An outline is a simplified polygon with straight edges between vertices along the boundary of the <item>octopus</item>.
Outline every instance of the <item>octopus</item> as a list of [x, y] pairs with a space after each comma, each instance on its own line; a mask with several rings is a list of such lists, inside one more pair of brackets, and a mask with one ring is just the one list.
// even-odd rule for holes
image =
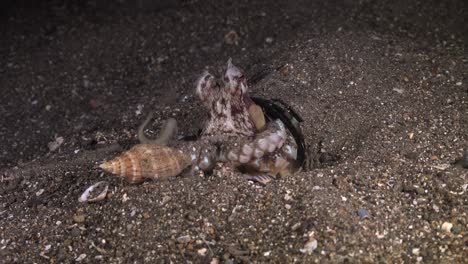
[[296, 135], [299, 128], [299, 119], [290, 117], [282, 118], [270, 110], [266, 111], [269, 101], [259, 98], [250, 97], [246, 78], [243, 71], [232, 63], [229, 58], [224, 76], [218, 78], [206, 71], [202, 74], [196, 83], [195, 93], [207, 114], [207, 119], [199, 136], [193, 141], [181, 141], [171, 142], [171, 135], [175, 134], [177, 123], [175, 119], [166, 120], [161, 133], [157, 139], [147, 139], [143, 131], [152, 117], [151, 115], [143, 122], [138, 131], [139, 144], [115, 158], [100, 165], [101, 168], [134, 183], [142, 182], [146, 179], [162, 179], [175, 176], [187, 171], [191, 174], [202, 173], [211, 173], [217, 163], [237, 170], [249, 180], [265, 184], [275, 178], [290, 175], [299, 169], [302, 161], [298, 158], [298, 150], [303, 146]]

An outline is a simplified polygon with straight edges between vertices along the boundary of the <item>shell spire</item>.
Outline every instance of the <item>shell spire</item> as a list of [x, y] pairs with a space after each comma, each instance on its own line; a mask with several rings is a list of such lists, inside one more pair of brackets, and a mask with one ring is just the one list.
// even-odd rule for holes
[[123, 178], [132, 183], [138, 183], [143, 181], [146, 179], [163, 179], [178, 175], [186, 168], [191, 165], [191, 159], [189, 155], [187, 155], [176, 149], [164, 146], [153, 144], [138, 144], [129, 150], [109, 161], [102, 163], [99, 167], [104, 170]]

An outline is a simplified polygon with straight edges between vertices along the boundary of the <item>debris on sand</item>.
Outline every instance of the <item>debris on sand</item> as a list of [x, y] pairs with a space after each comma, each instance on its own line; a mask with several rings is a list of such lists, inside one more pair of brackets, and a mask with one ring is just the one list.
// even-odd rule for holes
[[317, 248], [318, 244], [317, 240], [314, 237], [314, 232], [311, 232], [309, 235], [309, 240], [305, 243], [304, 248], [300, 249], [300, 252], [306, 254], [310, 254]]
[[238, 45], [239, 40], [239, 36], [236, 31], [232, 30], [231, 30], [224, 36], [224, 40], [226, 44], [231, 45]]
[[55, 151], [57, 149], [63, 144], [64, 140], [64, 138], [62, 137], [56, 137], [55, 140], [48, 143], [48, 147], [51, 152]]
[[97, 202], [102, 200], [106, 198], [108, 190], [108, 183], [105, 181], [101, 181], [92, 185], [85, 190], [83, 194], [79, 197], [78, 201], [81, 202]]

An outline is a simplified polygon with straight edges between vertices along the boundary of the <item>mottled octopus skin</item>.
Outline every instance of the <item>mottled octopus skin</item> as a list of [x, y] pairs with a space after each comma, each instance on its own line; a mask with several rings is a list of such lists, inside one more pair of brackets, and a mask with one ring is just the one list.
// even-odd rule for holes
[[[248, 87], [243, 72], [229, 60], [225, 74], [220, 81], [208, 72], [203, 73], [196, 84], [196, 93], [209, 115], [198, 140], [193, 142], [177, 142], [174, 148], [159, 146], [166, 143], [158, 139], [156, 144], [151, 144], [145, 137], [144, 144], [140, 144], [111, 161], [102, 164], [101, 168], [125, 178], [131, 182], [140, 182], [146, 178], [156, 179], [174, 176], [181, 173], [186, 167], [191, 166], [192, 173], [199, 171], [211, 171], [216, 163], [221, 162], [244, 170], [249, 173], [256, 174], [285, 175], [291, 172], [291, 161], [295, 159], [294, 149], [296, 144], [280, 120], [274, 120], [265, 124], [265, 118], [261, 109], [250, 98], [248, 94]], [[139, 166], [140, 170], [127, 170], [118, 162], [125, 162], [135, 168]], [[151, 164], [151, 162], [158, 162], [161, 164]], [[134, 157], [130, 161], [129, 156]]]

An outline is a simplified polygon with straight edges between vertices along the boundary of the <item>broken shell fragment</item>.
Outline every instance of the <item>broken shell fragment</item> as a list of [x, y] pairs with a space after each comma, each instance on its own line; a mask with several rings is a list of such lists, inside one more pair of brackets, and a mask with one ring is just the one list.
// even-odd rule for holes
[[191, 164], [191, 156], [186, 154], [178, 150], [169, 147], [152, 144], [138, 144], [128, 151], [113, 159], [100, 165], [100, 168], [124, 178], [131, 183], [138, 183], [143, 181], [147, 178], [152, 179], [163, 179], [178, 175]]
[[94, 184], [87, 188], [79, 198], [78, 201], [81, 202], [97, 202], [102, 200], [106, 197], [108, 190], [108, 182], [104, 181], [101, 181]]

